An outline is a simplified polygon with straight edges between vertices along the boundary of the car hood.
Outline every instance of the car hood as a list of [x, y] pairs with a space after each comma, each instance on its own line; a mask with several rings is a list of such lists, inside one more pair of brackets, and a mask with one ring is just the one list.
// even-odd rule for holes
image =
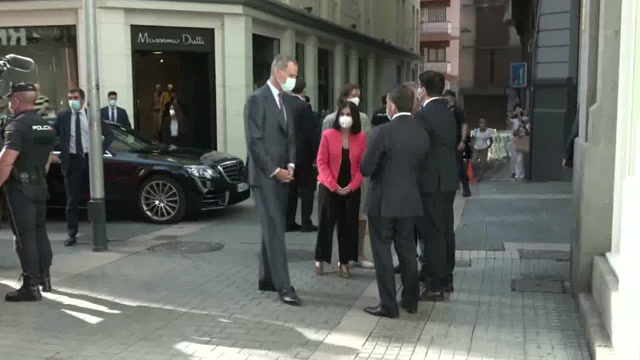
[[238, 158], [229, 154], [224, 152], [212, 151], [208, 152], [200, 149], [187, 148], [171, 146], [166, 147], [158, 150], [151, 151], [148, 155], [156, 160], [164, 159], [175, 164], [175, 163], [183, 165], [195, 165], [204, 164], [209, 166], [213, 166], [231, 160], [239, 160]]

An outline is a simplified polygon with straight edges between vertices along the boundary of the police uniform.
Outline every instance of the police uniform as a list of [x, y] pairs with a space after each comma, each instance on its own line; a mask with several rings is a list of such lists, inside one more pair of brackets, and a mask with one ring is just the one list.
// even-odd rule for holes
[[[12, 227], [14, 231], [16, 244], [16, 250], [23, 272], [23, 287], [14, 293], [7, 294], [6, 301], [39, 300], [40, 294], [38, 285], [43, 285], [43, 291], [51, 291], [49, 272], [52, 260], [52, 251], [46, 228], [46, 204], [48, 193], [46, 174], [46, 166], [55, 143], [55, 134], [51, 125], [40, 117], [35, 109], [16, 114], [14, 119], [6, 125], [4, 136], [4, 149], [13, 150], [19, 152], [10, 175], [4, 187], [6, 200]], [[35, 91], [33, 84], [13, 84], [12, 93], [28, 91]]]

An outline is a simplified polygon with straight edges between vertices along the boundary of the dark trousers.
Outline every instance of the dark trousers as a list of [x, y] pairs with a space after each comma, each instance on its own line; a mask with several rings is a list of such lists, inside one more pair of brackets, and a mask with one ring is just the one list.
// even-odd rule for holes
[[74, 237], [78, 234], [79, 214], [79, 210], [78, 210], [83, 194], [88, 191], [89, 181], [88, 182], [89, 175], [88, 156], [82, 157], [70, 154], [68, 167], [64, 177], [65, 188], [66, 192], [66, 216], [68, 232], [69, 237]]
[[349, 261], [358, 261], [359, 217], [359, 211], [361, 196], [360, 188], [346, 196], [342, 196], [334, 193], [324, 186], [320, 184], [319, 189], [319, 202], [321, 205], [319, 226], [315, 254], [315, 260], [331, 263], [332, 254], [333, 236], [334, 230], [337, 222], [338, 230], [339, 262], [342, 264], [349, 264]]
[[27, 196], [16, 184], [7, 184], [6, 199], [11, 225], [14, 233], [15, 247], [23, 273], [36, 276], [45, 270], [49, 271], [52, 261], [52, 251], [51, 246], [46, 229], [46, 188], [39, 192], [45, 196]]
[[398, 314], [398, 305], [396, 299], [396, 290], [394, 269], [391, 249], [392, 243], [395, 248], [399, 260], [403, 287], [401, 296], [405, 307], [417, 308], [419, 293], [419, 281], [417, 265], [417, 251], [413, 236], [415, 218], [392, 218], [368, 216], [371, 235], [371, 243], [377, 283], [381, 303], [385, 309]]
[[422, 276], [425, 280], [425, 286], [431, 289], [438, 290], [446, 286], [448, 282], [452, 278], [455, 265], [455, 240], [453, 206], [456, 191], [448, 191], [446, 192], [439, 192], [422, 194], [422, 198], [424, 215], [421, 222], [421, 239], [422, 255], [420, 259]]
[[283, 184], [274, 179], [270, 179], [261, 186], [252, 188], [252, 193], [258, 210], [260, 214], [262, 228], [261, 239], [261, 255], [259, 267], [259, 282], [267, 284], [272, 284], [277, 290], [291, 288], [286, 249], [285, 238], [286, 206], [285, 198], [288, 190], [288, 184]]
[[287, 225], [289, 226], [294, 224], [296, 219], [298, 204], [298, 199], [300, 199], [301, 207], [301, 222], [302, 226], [311, 226], [312, 222], [311, 218], [313, 211], [313, 207], [316, 185], [315, 179], [309, 174], [302, 174], [306, 171], [313, 171], [312, 169], [300, 170], [296, 169], [294, 176], [295, 180], [289, 184], [288, 204], [287, 213]]
[[464, 186], [468, 187], [469, 183], [469, 178], [468, 176], [466, 167], [464, 165], [463, 152], [458, 151], [457, 153], [456, 160], [458, 171], [459, 179], [460, 181], [463, 185]]

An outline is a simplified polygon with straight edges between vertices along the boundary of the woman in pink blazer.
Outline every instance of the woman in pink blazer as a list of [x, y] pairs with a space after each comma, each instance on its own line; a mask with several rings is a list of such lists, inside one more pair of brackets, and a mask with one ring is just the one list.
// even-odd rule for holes
[[349, 262], [358, 260], [358, 231], [362, 176], [360, 172], [360, 165], [367, 146], [366, 134], [362, 132], [358, 107], [352, 103], [342, 101], [339, 105], [339, 110], [332, 128], [323, 133], [317, 158], [319, 189], [319, 208], [320, 214], [319, 227], [315, 255], [315, 269], [317, 274], [323, 274], [323, 262], [331, 263], [331, 258], [334, 228], [338, 224], [339, 263], [338, 265], [341, 276], [347, 279], [350, 275]]

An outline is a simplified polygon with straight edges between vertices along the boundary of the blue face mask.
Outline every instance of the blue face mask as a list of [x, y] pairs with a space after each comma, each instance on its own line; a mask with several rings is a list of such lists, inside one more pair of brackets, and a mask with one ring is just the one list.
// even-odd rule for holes
[[70, 108], [74, 111], [79, 111], [81, 107], [81, 102], [78, 100], [69, 100], [69, 104]]

